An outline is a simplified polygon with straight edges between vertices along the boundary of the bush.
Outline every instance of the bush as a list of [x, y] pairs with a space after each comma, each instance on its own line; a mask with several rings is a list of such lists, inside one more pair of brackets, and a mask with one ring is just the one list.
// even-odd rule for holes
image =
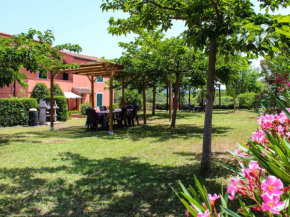
[[64, 94], [59, 84], [55, 83], [53, 85], [54, 96], [64, 96]]
[[156, 101], [155, 108], [158, 110], [166, 110], [167, 108], [167, 104], [165, 103], [157, 103]]
[[80, 108], [81, 112], [81, 114], [86, 115], [86, 110], [87, 108], [92, 106], [92, 104], [90, 103], [83, 103], [85, 104], [81, 104]]
[[38, 104], [40, 100], [44, 98], [49, 98], [49, 89], [45, 83], [37, 83], [33, 89], [31, 94], [31, 98], [35, 98], [37, 100]]
[[[258, 118], [257, 121], [261, 128], [254, 132], [246, 144], [241, 144], [239, 148], [230, 154], [239, 162], [240, 168], [239, 170], [231, 168], [231, 172], [236, 171], [236, 177], [230, 177], [225, 195], [222, 191], [220, 195], [214, 194], [208, 194], [206, 187], [201, 184], [195, 176], [194, 178], [196, 188], [190, 187], [189, 192], [181, 183], [182, 193], [178, 196], [186, 209], [187, 216], [212, 216], [210, 217], [239, 216], [251, 217], [258, 216], [289, 216], [289, 194], [290, 178], [289, 174], [290, 166], [290, 144], [290, 133], [288, 127], [290, 123], [290, 108], [286, 109], [282, 103], [277, 100], [277, 103], [283, 111], [277, 114], [267, 114]], [[240, 208], [236, 210], [229, 210], [229, 199], [239, 201]], [[221, 203], [220, 208], [221, 213], [217, 213], [215, 202], [220, 199]]]
[[[118, 103], [114, 103], [113, 105], [113, 109], [117, 109], [120, 108], [120, 104]], [[110, 106], [107, 106], [108, 111], [110, 108]]]
[[57, 120], [60, 121], [65, 121], [67, 120], [69, 116], [67, 102], [65, 97], [63, 96], [55, 96], [54, 99], [55, 100], [58, 107], [60, 107], [56, 110], [57, 116]]
[[28, 124], [29, 116], [29, 109], [32, 108], [37, 108], [38, 106], [36, 99], [26, 98], [12, 98], [8, 99], [0, 99], [0, 126], [7, 127], [5, 126], [26, 125]]
[[73, 111], [68, 111], [69, 113], [69, 115], [74, 114], [78, 114], [82, 113], [78, 110], [71, 110]]
[[258, 107], [257, 106], [256, 100], [257, 102], [255, 95], [256, 97], [256, 93], [252, 92], [244, 92], [246, 93], [239, 94], [237, 98], [239, 102], [239, 107], [242, 108], [246, 108], [250, 109]]

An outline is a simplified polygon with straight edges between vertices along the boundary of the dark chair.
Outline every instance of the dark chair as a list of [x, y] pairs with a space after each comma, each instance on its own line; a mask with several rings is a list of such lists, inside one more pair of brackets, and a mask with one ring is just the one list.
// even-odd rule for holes
[[134, 106], [133, 110], [128, 116], [129, 123], [131, 126], [131, 123], [134, 127], [134, 117], [136, 120], [139, 127], [138, 113], [137, 115], [138, 110], [137, 106]]
[[134, 109], [134, 106], [132, 105], [126, 105], [126, 108], [129, 109]]
[[98, 127], [98, 124], [101, 123], [101, 118], [102, 117], [98, 116], [93, 107], [89, 107], [89, 109], [88, 107], [86, 111], [87, 117], [87, 132], [89, 129], [93, 130], [91, 129], [96, 129], [97, 131]]
[[99, 107], [100, 111], [106, 111], [107, 109], [107, 107], [105, 106], [101, 106]]
[[123, 124], [122, 124], [124, 121], [124, 125], [127, 127], [128, 127], [127, 118], [127, 108], [122, 108], [120, 115], [117, 117], [116, 118], [119, 127], [123, 127]]

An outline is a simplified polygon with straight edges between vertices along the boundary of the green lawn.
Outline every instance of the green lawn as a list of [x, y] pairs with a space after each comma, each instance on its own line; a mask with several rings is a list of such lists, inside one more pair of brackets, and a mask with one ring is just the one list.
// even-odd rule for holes
[[[193, 174], [197, 174], [200, 165], [204, 114], [198, 113], [179, 112], [177, 122], [177, 128], [173, 130], [168, 129], [170, 125], [165, 112], [157, 112], [156, 117], [149, 116], [148, 128], [134, 127], [114, 130], [114, 136], [109, 136], [107, 132], [86, 132], [84, 128], [85, 119], [71, 121], [56, 125], [56, 131], [50, 132], [48, 126], [0, 128], [0, 215], [25, 216], [37, 216], [41, 215], [52, 216], [185, 216], [185, 211], [182, 205], [176, 197], [171, 187], [179, 191], [178, 180], [180, 180], [187, 186], [192, 183]], [[201, 181], [209, 186], [210, 192], [220, 190], [220, 179], [225, 178], [228, 172], [221, 168], [220, 163], [231, 163], [231, 158], [226, 151], [236, 149], [238, 142], [244, 142], [257, 127], [256, 120], [257, 114], [249, 111], [238, 111], [234, 114], [230, 111], [215, 111], [213, 121], [213, 148], [214, 168], [210, 176]]]

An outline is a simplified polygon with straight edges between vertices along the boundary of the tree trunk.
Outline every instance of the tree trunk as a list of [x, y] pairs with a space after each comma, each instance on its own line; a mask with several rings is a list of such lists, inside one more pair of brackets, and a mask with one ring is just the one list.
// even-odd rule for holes
[[234, 106], [234, 114], [236, 111], [236, 94], [235, 90], [233, 90], [233, 94]]
[[191, 102], [190, 101], [191, 93], [190, 89], [191, 91], [191, 89], [189, 87], [189, 97], [188, 102], [189, 100], [189, 107]]
[[54, 112], [55, 114], [54, 109], [54, 90], [53, 86], [54, 82], [54, 76], [52, 72], [51, 71], [50, 86], [50, 130], [53, 131], [54, 129]]
[[155, 115], [155, 111], [156, 97], [156, 86], [154, 86], [153, 89], [153, 95], [152, 110], [152, 115]]
[[209, 58], [207, 84], [206, 102], [205, 113], [204, 129], [203, 146], [202, 156], [201, 167], [201, 174], [203, 175], [207, 174], [210, 170], [211, 166], [211, 145], [212, 123], [213, 107], [214, 93], [214, 89], [215, 67], [216, 61], [217, 47], [217, 43], [215, 38], [212, 38], [210, 42], [209, 54]]
[[181, 78], [180, 73], [176, 73], [175, 91], [174, 109], [173, 112], [171, 126], [171, 128], [175, 128], [176, 123], [177, 111], [177, 106], [179, 102], [179, 92], [180, 78], [180, 76]]

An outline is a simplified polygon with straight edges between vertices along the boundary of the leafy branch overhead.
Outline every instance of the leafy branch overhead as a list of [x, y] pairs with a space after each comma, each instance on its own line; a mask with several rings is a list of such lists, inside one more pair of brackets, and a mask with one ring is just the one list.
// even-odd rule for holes
[[66, 50], [74, 52], [80, 52], [82, 48], [78, 45], [65, 44], [61, 45], [53, 46], [53, 43], [55, 39], [51, 32], [49, 31], [42, 32], [31, 29], [26, 33], [22, 33], [18, 35], [15, 35], [9, 38], [4, 38], [0, 37], [0, 87], [8, 86], [15, 81], [19, 83], [23, 86], [27, 86], [24, 79], [28, 76], [20, 70], [23, 68], [32, 73], [39, 71], [44, 72], [50, 71], [55, 75], [62, 71], [60, 70], [78, 66], [76, 64], [70, 65], [65, 64], [64, 56], [61, 53], [62, 50]]

